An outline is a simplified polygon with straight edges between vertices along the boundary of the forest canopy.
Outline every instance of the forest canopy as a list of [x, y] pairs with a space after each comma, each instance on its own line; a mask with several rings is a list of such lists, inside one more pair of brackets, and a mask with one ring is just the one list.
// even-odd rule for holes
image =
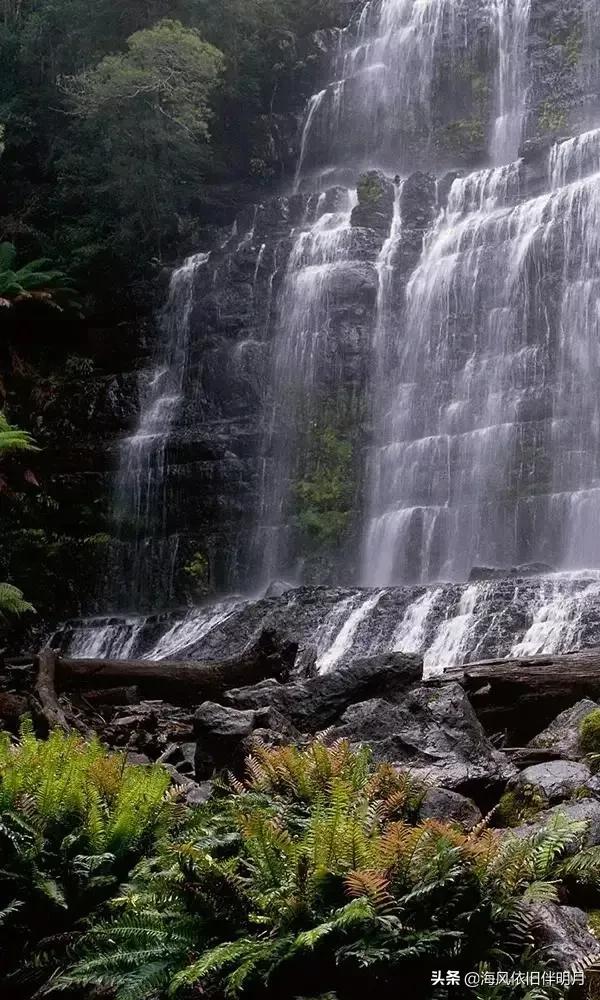
[[12, 241], [24, 257], [50, 256], [96, 298], [109, 299], [147, 274], [149, 265], [179, 255], [195, 238], [194, 226], [224, 222], [222, 209], [209, 191], [219, 185], [268, 182], [283, 167], [273, 145], [273, 116], [300, 108], [306, 95], [297, 84], [305, 56], [301, 43], [313, 30], [333, 26], [340, 11], [338, 0], [133, 0], [125, 5], [115, 0], [0, 0], [0, 241]]

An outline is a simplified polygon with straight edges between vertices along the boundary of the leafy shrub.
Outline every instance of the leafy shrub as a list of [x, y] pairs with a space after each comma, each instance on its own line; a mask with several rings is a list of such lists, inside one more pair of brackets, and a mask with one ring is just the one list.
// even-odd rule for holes
[[[118, 1000], [201, 995], [209, 1000], [233, 997], [268, 1000], [329, 995], [345, 1000], [371, 995], [386, 999], [399, 996], [432, 997], [431, 968], [467, 970], [495, 967], [502, 952], [502, 967], [523, 971], [533, 960], [522, 902], [556, 900], [562, 879], [596, 884], [600, 876], [600, 848], [592, 848], [566, 860], [566, 855], [581, 844], [587, 826], [557, 817], [547, 829], [522, 840], [481, 827], [467, 835], [444, 823], [416, 820], [421, 789], [386, 765], [373, 770], [367, 750], [355, 752], [342, 740], [328, 749], [318, 741], [305, 750], [257, 748], [249, 760], [247, 781], [234, 781], [212, 802], [196, 811], [184, 838], [154, 859], [142, 862], [107, 920], [96, 921], [77, 948], [75, 965], [61, 977], [61, 986], [99, 986], [115, 989]], [[508, 987], [493, 997], [515, 999], [523, 994]]]
[[109, 754], [96, 739], [86, 743], [80, 736], [53, 732], [47, 741], [38, 740], [26, 722], [18, 745], [13, 745], [7, 734], [0, 734], [0, 977], [11, 997], [29, 996], [32, 989], [51, 974], [84, 918], [113, 895], [141, 858], [153, 850], [159, 836], [166, 832], [176, 813], [166, 796], [169, 777], [162, 769], [127, 766], [124, 755]]

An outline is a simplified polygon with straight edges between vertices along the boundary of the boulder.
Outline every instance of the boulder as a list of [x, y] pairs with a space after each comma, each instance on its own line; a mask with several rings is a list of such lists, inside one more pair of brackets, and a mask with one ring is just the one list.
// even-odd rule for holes
[[194, 761], [196, 779], [201, 780], [210, 776], [216, 768], [242, 769], [244, 760], [252, 746], [252, 738], [273, 745], [299, 738], [299, 734], [280, 713], [268, 706], [252, 710], [240, 710], [206, 701], [197, 710], [194, 717], [194, 730], [196, 738]]
[[429, 819], [458, 824], [466, 830], [470, 830], [483, 820], [481, 811], [472, 800], [458, 793], [442, 787], [430, 787], [425, 793], [419, 811], [419, 819], [424, 820]]
[[568, 970], [576, 963], [600, 952], [600, 944], [588, 929], [586, 913], [578, 908], [548, 903], [525, 904], [535, 944], [540, 949], [553, 965], [562, 970]]
[[354, 660], [345, 667], [315, 677], [283, 684], [269, 680], [256, 685], [231, 691], [224, 698], [227, 703], [241, 710], [256, 710], [270, 706], [303, 733], [313, 734], [337, 721], [348, 706], [380, 694], [388, 699], [399, 697], [420, 681], [422, 674], [422, 660], [418, 657], [400, 653], [387, 653], [376, 656]]
[[581, 759], [584, 755], [580, 748], [579, 741], [579, 731], [581, 723], [590, 713], [598, 709], [598, 704], [588, 698], [584, 698], [568, 709], [560, 713], [550, 725], [530, 741], [528, 746], [539, 749], [548, 749], [562, 758], [576, 760]]
[[571, 822], [586, 822], [588, 826], [584, 841], [584, 846], [588, 847], [600, 845], [600, 802], [594, 798], [590, 798], [571, 803], [563, 803], [538, 813], [527, 822], [510, 830], [511, 835], [521, 838], [531, 836], [547, 827], [557, 815], [561, 815]]
[[370, 170], [360, 176], [357, 186], [358, 202], [352, 213], [352, 225], [381, 231], [386, 237], [389, 232], [393, 211], [395, 192], [394, 186], [382, 172], [375, 170]]
[[429, 783], [487, 799], [488, 793], [501, 787], [515, 772], [505, 755], [495, 750], [486, 735], [460, 685], [451, 682], [438, 689], [421, 687], [408, 691], [402, 700], [396, 703], [379, 698], [355, 704], [347, 709], [334, 731], [335, 737], [344, 737], [355, 743], [369, 743], [376, 760], [390, 762]]
[[198, 779], [210, 776], [214, 768], [239, 766], [243, 760], [245, 741], [255, 729], [268, 723], [268, 708], [257, 711], [249, 710], [238, 710], [205, 701], [197, 710], [194, 717], [194, 731], [196, 738], [195, 763], [195, 772]]
[[538, 792], [551, 804], [568, 798], [578, 793], [583, 789], [589, 789], [594, 792], [600, 791], [600, 779], [592, 774], [588, 766], [580, 762], [558, 760], [538, 764], [527, 768], [510, 781], [508, 789], [518, 794], [532, 788]]

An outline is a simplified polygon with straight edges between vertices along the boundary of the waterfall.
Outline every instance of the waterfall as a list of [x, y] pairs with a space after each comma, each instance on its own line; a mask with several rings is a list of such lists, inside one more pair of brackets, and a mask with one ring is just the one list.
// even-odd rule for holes
[[376, 165], [387, 168], [394, 174], [410, 160], [406, 136], [418, 128], [428, 135], [431, 130], [431, 95], [436, 72], [435, 58], [438, 47], [445, 36], [457, 48], [464, 48], [467, 35], [464, 13], [457, 12], [456, 0], [383, 0], [365, 4], [357, 24], [352, 23], [344, 33], [335, 67], [336, 77], [308, 103], [296, 181], [298, 186], [305, 166], [339, 166], [341, 153], [355, 165]]
[[498, 61], [496, 89], [497, 116], [494, 124], [491, 145], [491, 156], [493, 163], [501, 165], [515, 160], [519, 153], [527, 102], [526, 71], [527, 41], [531, 4], [531, 0], [495, 0]]
[[[453, 183], [447, 207], [427, 241], [420, 264], [408, 282], [396, 365], [390, 375], [378, 450], [375, 507], [368, 525], [365, 549], [366, 583], [379, 586], [405, 580], [464, 579], [474, 564], [508, 566], [528, 560], [550, 561], [571, 569], [600, 564], [600, 411], [596, 387], [600, 378], [600, 174], [600, 132], [571, 139], [551, 151], [549, 160], [550, 192], [533, 199], [520, 202], [520, 163], [470, 175]], [[543, 290], [550, 275], [561, 290], [558, 324], [550, 322]]]
[[[166, 467], [199, 414], [191, 403], [197, 382], [224, 401], [200, 416], [211, 423], [209, 445], [193, 440], [194, 473], [220, 512], [234, 491], [235, 517], [254, 511], [253, 532], [242, 524], [234, 556], [248, 573], [235, 581], [261, 588], [275, 578], [325, 580], [342, 568], [365, 586], [301, 588], [279, 597], [220, 600], [153, 623], [140, 618], [84, 624], [71, 641], [74, 649], [199, 658], [238, 653], [272, 613], [299, 645], [299, 669], [332, 670], [360, 656], [390, 649], [423, 655], [427, 672], [476, 658], [554, 652], [600, 641], [600, 587], [594, 567], [600, 566], [600, 138], [598, 107], [598, 3], [582, 0], [582, 50], [578, 65], [570, 12], [556, 36], [544, 37], [580, 103], [566, 108], [585, 132], [547, 148], [542, 121], [547, 89], [539, 71], [540, 11], [530, 0], [373, 0], [356, 10], [331, 54], [329, 75], [307, 103], [289, 190], [242, 214], [211, 259], [198, 254], [174, 272], [159, 326], [158, 360], [147, 386], [137, 431], [122, 444], [117, 500], [129, 608], [168, 600], [179, 538]], [[352, 455], [353, 521], [342, 552], [329, 551], [314, 573], [299, 500], [310, 475], [311, 451], [320, 422], [347, 392], [360, 404]], [[190, 369], [190, 352], [202, 343], [199, 371]], [[220, 520], [211, 544], [228, 546]]]
[[159, 319], [160, 335], [157, 352], [157, 363], [144, 394], [138, 425], [133, 435], [124, 439], [121, 445], [119, 466], [116, 482], [115, 513], [120, 535], [120, 559], [119, 586], [125, 584], [124, 600], [128, 606], [138, 609], [149, 604], [159, 606], [171, 597], [173, 575], [177, 550], [177, 534], [167, 530], [169, 506], [167, 488], [167, 451], [173, 426], [183, 397], [188, 360], [191, 315], [194, 302], [194, 282], [198, 270], [206, 265], [210, 254], [200, 253], [188, 258], [171, 276], [167, 301]]
[[[303, 439], [302, 432], [314, 419], [313, 405], [322, 405], [319, 395], [320, 380], [328, 369], [330, 297], [347, 270], [353, 233], [351, 222], [352, 211], [357, 202], [355, 190], [337, 188], [314, 199], [308, 199], [304, 223], [295, 236], [279, 298], [271, 380], [272, 397], [267, 408], [264, 434], [258, 524], [254, 542], [259, 579], [265, 583], [282, 573], [293, 573], [293, 554], [291, 545], [294, 492], [294, 477], [298, 472]], [[316, 217], [309, 222], [311, 210]]]
[[553, 458], [553, 489], [551, 521], [564, 524], [561, 565], [570, 568], [600, 566], [600, 400], [598, 396], [600, 371], [600, 173], [585, 174], [600, 170], [600, 130], [565, 142], [551, 156], [554, 184], [575, 177], [568, 186], [556, 191], [554, 199], [559, 207], [564, 248], [562, 295], [559, 319], [551, 447]]

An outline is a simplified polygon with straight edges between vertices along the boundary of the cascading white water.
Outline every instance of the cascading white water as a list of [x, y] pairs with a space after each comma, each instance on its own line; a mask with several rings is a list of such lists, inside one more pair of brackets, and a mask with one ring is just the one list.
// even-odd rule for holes
[[[600, 591], [594, 573], [563, 572], [537, 580], [463, 583], [475, 563], [505, 568], [534, 560], [570, 569], [600, 564], [600, 267], [600, 129], [556, 145], [549, 156], [547, 189], [527, 146], [527, 165], [517, 161], [527, 119], [530, 0], [372, 0], [342, 33], [330, 81], [307, 105], [295, 180], [296, 196], [285, 200], [275, 240], [258, 211], [250, 228], [236, 226], [211, 274], [215, 291], [223, 274], [237, 273], [255, 313], [227, 356], [242, 371], [258, 344], [274, 347], [261, 454], [260, 515], [255, 540], [256, 584], [282, 574], [297, 579], [297, 553], [289, 543], [309, 415], [335, 395], [341, 335], [332, 329], [337, 296], [365, 272], [371, 298], [361, 302], [370, 354], [375, 442], [368, 458], [363, 580], [372, 587], [318, 596], [301, 625], [302, 591], [277, 607], [302, 634], [300, 662], [324, 671], [342, 666], [354, 657], [392, 649], [424, 655], [428, 672], [478, 656], [560, 651], [600, 639]], [[150, 385], [137, 431], [123, 446], [120, 485], [121, 520], [136, 523], [132, 606], [169, 585], [176, 535], [166, 529], [165, 453], [178, 419], [185, 382], [195, 281], [207, 258], [199, 254], [174, 273], [163, 319], [162, 358]], [[253, 618], [252, 602], [231, 602], [195, 609], [159, 628], [140, 619], [81, 629], [73, 648], [93, 654], [203, 657], [242, 648], [263, 618]], [[385, 192], [385, 219], [372, 229], [361, 204], [353, 227], [354, 186], [362, 169], [376, 167], [395, 177], [415, 168], [440, 169], [438, 214], [414, 271], [423, 229], [403, 223], [416, 201], [404, 180]], [[478, 149], [476, 162], [496, 166], [457, 177], [446, 200], [441, 170], [458, 163], [444, 139], [456, 113], [473, 125], [473, 104], [452, 90], [452, 74], [489, 97], [476, 109], [489, 137], [488, 158]], [[585, 119], [591, 129], [598, 72], [598, 4], [584, 4]], [[486, 58], [472, 43], [480, 34]]]
[[[455, 180], [447, 206], [426, 244], [420, 264], [408, 283], [402, 330], [406, 331], [385, 391], [386, 409], [374, 463], [376, 492], [365, 544], [365, 581], [377, 587], [402, 580], [464, 579], [474, 564], [509, 566], [528, 560], [554, 562], [569, 569], [600, 564], [600, 412], [596, 387], [600, 378], [600, 177], [597, 173], [600, 134], [592, 133], [570, 140], [550, 153], [549, 172], [553, 188], [545, 195], [519, 203], [519, 163]], [[560, 290], [560, 323], [550, 325], [544, 291], [549, 276]]]
[[121, 443], [120, 462], [116, 480], [115, 515], [121, 536], [128, 544], [122, 547], [120, 581], [125, 584], [125, 596], [120, 596], [130, 607], [138, 609], [151, 602], [156, 606], [170, 597], [177, 546], [177, 535], [169, 534], [165, 528], [168, 509], [166, 451], [174, 421], [182, 399], [188, 360], [195, 277], [199, 269], [206, 265], [210, 254], [198, 253], [188, 258], [171, 276], [168, 298], [159, 320], [160, 333], [159, 360], [144, 394], [139, 422], [134, 434]]
[[356, 165], [374, 164], [388, 168], [394, 173], [403, 168], [408, 144], [404, 142], [406, 135], [417, 127], [426, 134], [431, 128], [431, 93], [436, 70], [435, 59], [438, 46], [444, 36], [462, 50], [466, 40], [464, 17], [453, 0], [374, 0], [364, 5], [357, 25], [352, 24], [342, 35], [335, 76], [331, 83], [310, 100], [306, 116], [296, 182], [298, 186], [305, 166], [318, 163], [322, 166], [340, 166], [341, 152]]
[[527, 103], [526, 66], [527, 42], [531, 4], [531, 0], [494, 0], [498, 49], [498, 62], [496, 86], [497, 115], [494, 124], [491, 142], [491, 156], [493, 164], [502, 165], [518, 158]]
[[[281, 572], [290, 570], [289, 536], [291, 531], [289, 505], [293, 498], [293, 479], [297, 466], [301, 427], [312, 420], [311, 406], [314, 402], [320, 376], [326, 369], [330, 298], [333, 288], [348, 265], [349, 247], [352, 236], [351, 216], [357, 200], [355, 191], [338, 188], [308, 201], [306, 222], [295, 235], [278, 304], [278, 321], [271, 384], [272, 395], [264, 437], [258, 525], [254, 540], [259, 579], [266, 583]], [[313, 211], [314, 221], [307, 221]]]

